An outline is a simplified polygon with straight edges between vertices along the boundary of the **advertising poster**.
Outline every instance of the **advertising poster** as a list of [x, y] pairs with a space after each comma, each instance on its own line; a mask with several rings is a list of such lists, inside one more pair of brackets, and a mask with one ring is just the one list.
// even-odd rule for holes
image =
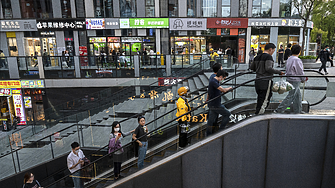
[[239, 38], [239, 48], [238, 59], [240, 63], [244, 63], [245, 57], [245, 39], [243, 38]]
[[29, 96], [25, 96], [24, 99], [25, 108], [32, 108], [31, 97]]
[[256, 53], [258, 50], [258, 45], [259, 39], [258, 35], [252, 35], [251, 38], [251, 49], [253, 47]]
[[0, 96], [11, 96], [11, 89], [0, 89]]
[[88, 56], [87, 50], [87, 46], [80, 46], [79, 48], [80, 62], [81, 66], [88, 66], [88, 61], [87, 54]]
[[26, 120], [24, 111], [23, 102], [21, 94], [21, 90], [14, 90], [13, 93], [13, 100], [15, 112], [15, 115], [18, 117], [20, 117], [21, 121], [18, 125], [26, 125]]
[[86, 19], [86, 29], [105, 29], [105, 23], [104, 19]]

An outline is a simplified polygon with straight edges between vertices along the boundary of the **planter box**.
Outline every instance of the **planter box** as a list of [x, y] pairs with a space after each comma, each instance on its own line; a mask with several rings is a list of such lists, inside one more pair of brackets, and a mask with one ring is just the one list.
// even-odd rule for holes
[[307, 63], [315, 63], [315, 59], [301, 59], [304, 64]]
[[317, 62], [315, 62], [315, 59], [301, 59], [303, 63], [304, 69], [317, 69], [321, 67], [321, 63]]

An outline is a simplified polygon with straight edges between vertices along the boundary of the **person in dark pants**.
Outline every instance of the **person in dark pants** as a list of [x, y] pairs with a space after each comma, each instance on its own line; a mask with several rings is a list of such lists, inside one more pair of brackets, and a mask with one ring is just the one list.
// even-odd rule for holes
[[213, 100], [208, 103], [209, 111], [209, 115], [207, 125], [207, 136], [209, 136], [213, 131], [213, 126], [219, 114], [223, 115], [222, 116], [222, 119], [221, 124], [219, 128], [220, 130], [224, 129], [228, 122], [229, 122], [229, 118], [231, 114], [228, 110], [221, 102], [221, 97], [219, 97], [223, 91], [225, 93], [232, 89], [231, 87], [225, 88], [224, 88], [220, 86], [220, 82], [224, 80], [228, 75], [228, 73], [227, 72], [223, 70], [219, 70], [214, 78], [210, 79], [208, 89], [209, 100]]
[[[176, 102], [177, 110], [176, 116], [178, 117], [186, 113], [191, 110], [190, 106], [187, 99], [186, 100], [187, 93], [189, 90], [190, 89], [186, 86], [185, 86], [178, 88], [178, 93], [180, 97], [178, 99], [177, 104]], [[189, 125], [187, 121], [187, 116], [185, 115], [178, 119], [179, 127], [180, 127], [179, 140], [179, 148], [181, 148], [181, 149], [186, 146], [187, 146], [188, 142], [188, 138], [187, 137], [189, 129]]]
[[283, 64], [283, 60], [284, 50], [282, 45], [280, 45], [280, 49], [278, 51], [278, 66], [276, 67], [281, 67], [285, 64]]
[[333, 63], [333, 59], [335, 51], [335, 47], [333, 46], [330, 51], [331, 55], [331, 61], [330, 59], [331, 67], [334, 67]]
[[326, 69], [326, 64], [328, 60], [329, 58], [330, 60], [330, 53], [328, 51], [329, 47], [327, 44], [324, 49], [320, 52], [319, 53], [318, 58], [317, 56], [316, 63], [319, 58], [320, 58], [321, 63], [322, 63], [320, 68], [319, 69], [318, 73], [319, 72], [321, 73], [322, 68], [324, 70], [324, 74], [327, 75], [328, 73]]
[[261, 47], [260, 46], [257, 53], [257, 55], [259, 55], [263, 53], [263, 51]]
[[108, 148], [109, 148], [108, 153], [113, 153], [114, 171], [114, 179], [116, 180], [122, 177], [120, 174], [122, 161], [123, 155], [122, 155], [124, 151], [121, 147], [121, 141], [124, 137], [129, 135], [133, 132], [136, 130], [134, 130], [125, 133], [121, 132], [121, 126], [119, 122], [118, 121], [114, 121], [112, 125], [112, 131], [110, 135], [110, 138]]
[[[272, 43], [268, 43], [265, 47], [264, 53], [257, 56], [251, 66], [250, 69], [256, 72], [256, 78], [260, 78], [264, 77], [273, 76], [273, 74], [276, 74], [283, 75], [284, 73], [278, 70], [273, 69], [274, 63], [272, 56], [272, 55], [275, 51], [276, 46]], [[265, 79], [260, 79], [255, 81], [255, 89], [258, 96], [257, 99], [257, 103], [256, 110], [255, 114], [263, 114], [268, 106], [270, 102], [270, 100], [272, 96], [272, 90], [271, 90], [273, 82], [272, 83], [272, 78], [263, 78]]]
[[287, 60], [292, 54], [291, 50], [291, 46], [290, 42], [287, 46], [287, 47], [284, 54], [284, 59], [285, 63], [284, 61], [285, 64]]
[[145, 117], [143, 116], [139, 116], [138, 119], [139, 126], [135, 129], [133, 136], [132, 135], [133, 140], [140, 138], [140, 139], [136, 141], [138, 144], [139, 145], [138, 150], [138, 168], [139, 170], [143, 168], [144, 166], [144, 161], [146, 154], [146, 153], [148, 146], [148, 137], [151, 135], [143, 136], [144, 135], [149, 132], [147, 127], [145, 125]]

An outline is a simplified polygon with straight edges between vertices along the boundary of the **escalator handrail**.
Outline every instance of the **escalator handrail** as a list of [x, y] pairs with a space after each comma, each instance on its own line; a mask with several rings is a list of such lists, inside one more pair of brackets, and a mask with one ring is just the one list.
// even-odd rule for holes
[[[166, 123], [155, 129], [143, 135], [135, 140], [132, 141], [118, 149], [111, 153], [105, 155], [91, 162], [90, 164], [93, 164], [101, 160], [117, 151], [125, 148], [133, 144], [138, 140], [155, 132], [173, 122], [186, 115], [190, 114], [195, 111], [220, 97], [232, 91], [237, 89], [242, 86], [246, 85], [248, 83], [253, 82], [259, 80], [276, 78], [277, 77], [321, 77], [319, 76], [305, 76], [307, 75], [301, 76], [290, 76], [282, 75], [280, 76], [270, 76], [259, 78], [252, 79], [250, 80], [237, 85], [230, 90], [224, 93], [223, 93], [216, 97], [212, 99], [211, 99], [204, 103], [196, 107], [195, 107], [188, 112], [175, 118], [174, 118]], [[66, 178], [70, 176], [71, 175], [68, 175], [51, 184], [45, 187], [47, 187], [51, 186]], [[171, 112], [168, 112], [158, 118], [160, 118], [170, 113]], [[335, 78], [335, 76], [325, 76], [327, 77], [331, 77]], [[91, 165], [87, 165], [86, 167], [82, 168], [82, 169], [86, 168]], [[151, 122], [147, 124], [149, 124], [153, 122], [154, 120]], [[201, 94], [204, 95], [205, 93]]]

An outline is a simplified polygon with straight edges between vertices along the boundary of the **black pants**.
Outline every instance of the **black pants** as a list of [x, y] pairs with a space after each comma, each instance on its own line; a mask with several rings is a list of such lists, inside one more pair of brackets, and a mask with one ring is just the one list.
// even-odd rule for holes
[[[265, 105], [265, 109], [267, 108], [270, 102], [270, 100], [272, 96], [272, 89], [273, 81], [271, 80], [256, 80], [255, 82], [255, 86], [256, 92], [258, 96], [257, 97], [257, 103], [256, 110], [255, 114], [259, 114], [262, 106]], [[271, 82], [270, 87], [269, 89], [269, 82]], [[268, 89], [269, 91], [268, 97], [267, 95]], [[265, 100], [267, 100], [266, 104], [265, 101]]]
[[321, 61], [322, 64], [320, 68], [319, 69], [319, 73], [323, 68], [325, 73], [327, 72], [326, 67], [326, 65], [327, 61]]
[[114, 162], [114, 177], [118, 177], [120, 175], [121, 167], [121, 162]]
[[[184, 147], [187, 146], [188, 142], [188, 137], [187, 139], [188, 133], [180, 133], [179, 136], [179, 145], [180, 147]], [[179, 125], [179, 129], [180, 127], [180, 125], [187, 124], [186, 120], [185, 122], [184, 122], [180, 120], [178, 121]], [[180, 130], [181, 132], [181, 129]]]
[[284, 65], [283, 61], [283, 57], [278, 57], [278, 66]]

